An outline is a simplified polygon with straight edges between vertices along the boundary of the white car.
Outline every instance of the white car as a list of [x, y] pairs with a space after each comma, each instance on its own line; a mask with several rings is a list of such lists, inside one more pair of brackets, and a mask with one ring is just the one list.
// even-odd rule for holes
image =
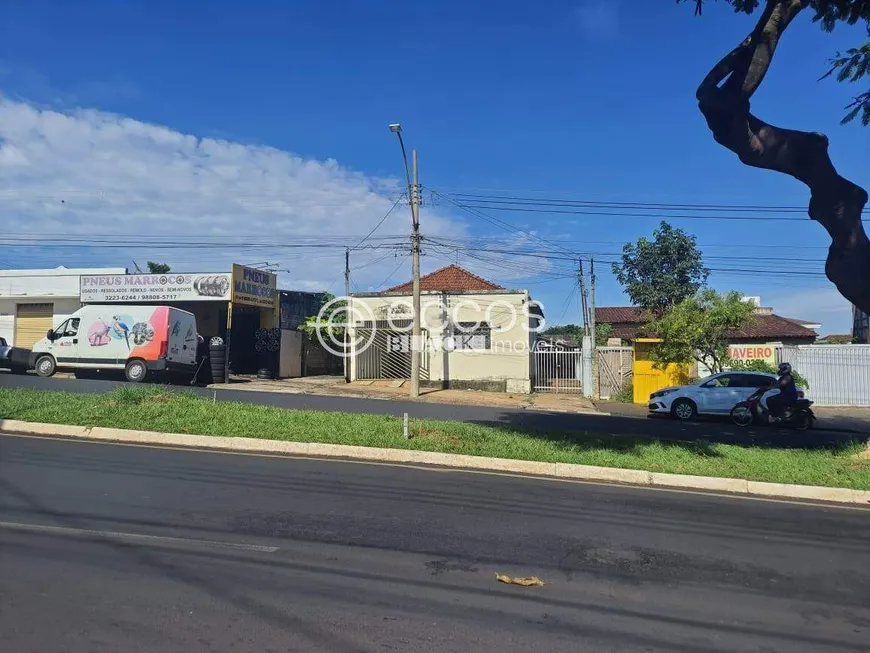
[[733, 372], [729, 371], [712, 375], [686, 386], [666, 388], [655, 392], [650, 395], [648, 407], [651, 414], [669, 414], [680, 420], [690, 420], [699, 415], [727, 415], [736, 404], [747, 399], [758, 388], [767, 385], [773, 385], [778, 378], [775, 374], [756, 372]]

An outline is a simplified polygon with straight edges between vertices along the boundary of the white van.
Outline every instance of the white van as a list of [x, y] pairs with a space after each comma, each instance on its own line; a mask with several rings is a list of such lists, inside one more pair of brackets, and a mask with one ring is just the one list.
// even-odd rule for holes
[[174, 371], [192, 374], [196, 372], [197, 354], [197, 331], [195, 315], [170, 306], [91, 305], [79, 309], [33, 346], [30, 362], [39, 376], [51, 377], [57, 369], [90, 370], [124, 370], [127, 379], [132, 382], [142, 382], [150, 372]]

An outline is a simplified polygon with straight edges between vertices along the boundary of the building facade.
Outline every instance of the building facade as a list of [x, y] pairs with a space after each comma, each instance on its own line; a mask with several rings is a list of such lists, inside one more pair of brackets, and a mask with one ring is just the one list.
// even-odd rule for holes
[[[421, 278], [422, 335], [421, 350], [421, 386], [529, 393], [532, 387], [532, 358], [539, 312], [528, 291], [506, 289], [491, 283], [454, 264]], [[350, 300], [350, 380], [394, 378], [410, 379], [412, 304], [411, 284], [407, 283], [381, 293], [354, 294]]]
[[12, 346], [28, 349], [39, 340], [45, 337], [47, 331], [57, 326], [82, 306], [80, 295], [80, 279], [82, 275], [125, 275], [127, 270], [123, 268], [89, 268], [77, 269], [60, 267], [53, 269], [16, 270], [0, 270], [0, 335]]

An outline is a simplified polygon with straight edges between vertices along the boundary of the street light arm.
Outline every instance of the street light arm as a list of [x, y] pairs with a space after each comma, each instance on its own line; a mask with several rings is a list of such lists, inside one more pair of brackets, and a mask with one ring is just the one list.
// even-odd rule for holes
[[405, 147], [401, 131], [396, 131], [397, 136], [399, 141], [403, 157], [404, 169], [406, 174], [406, 178], [407, 186], [409, 194], [409, 200], [410, 202], [412, 190], [411, 180], [408, 161]]

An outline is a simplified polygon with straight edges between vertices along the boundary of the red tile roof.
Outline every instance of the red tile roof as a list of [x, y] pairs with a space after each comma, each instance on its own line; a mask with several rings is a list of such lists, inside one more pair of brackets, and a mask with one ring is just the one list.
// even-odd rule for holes
[[[494, 284], [474, 274], [455, 264], [451, 264], [421, 277], [420, 282], [420, 291], [462, 292], [503, 290], [503, 287]], [[411, 281], [391, 288], [383, 292], [392, 293], [411, 293], [413, 286]]]
[[[789, 319], [773, 314], [755, 314], [752, 323], [745, 328], [728, 333], [728, 337], [737, 340], [770, 339], [803, 339], [814, 340], [817, 334], [812, 330], [804, 327]], [[601, 307], [596, 309], [596, 323], [610, 323], [613, 327], [612, 337], [616, 337], [626, 340], [632, 340], [638, 337], [642, 337], [642, 327], [648, 320], [648, 313], [634, 307]]]

